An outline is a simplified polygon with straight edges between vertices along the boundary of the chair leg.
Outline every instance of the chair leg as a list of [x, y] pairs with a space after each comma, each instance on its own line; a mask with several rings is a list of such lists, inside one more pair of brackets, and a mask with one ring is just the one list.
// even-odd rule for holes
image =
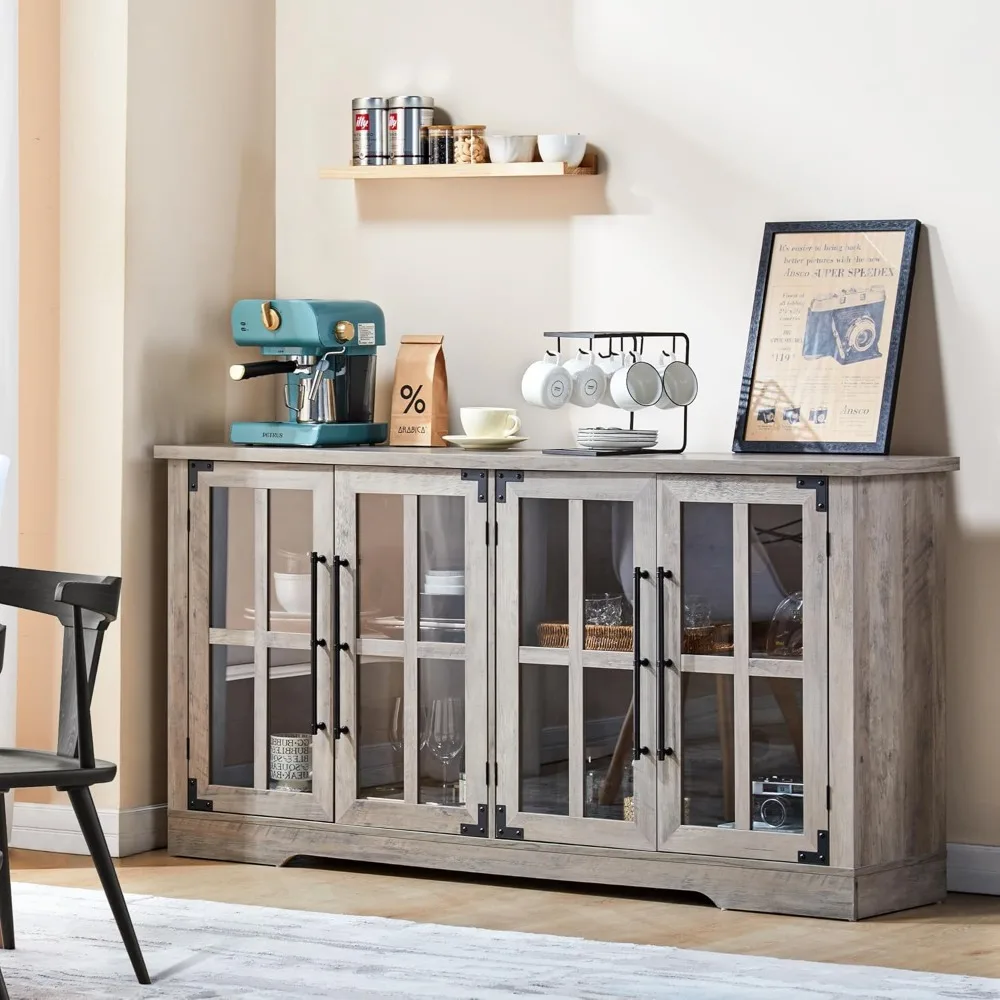
[[117, 924], [137, 978], [141, 984], [150, 984], [150, 979], [103, 832], [89, 787], [66, 789]]
[[0, 1000], [10, 1000], [9, 994], [7, 990], [5, 982], [1, 970], [0, 973]]
[[[0, 856], [0, 904], [0, 938], [4, 950], [11, 950], [15, 948], [14, 926], [11, 891], [9, 846], [8, 846], [6, 808], [5, 803], [5, 794], [0, 791]], [[0, 1000], [4, 994], [0, 993]]]

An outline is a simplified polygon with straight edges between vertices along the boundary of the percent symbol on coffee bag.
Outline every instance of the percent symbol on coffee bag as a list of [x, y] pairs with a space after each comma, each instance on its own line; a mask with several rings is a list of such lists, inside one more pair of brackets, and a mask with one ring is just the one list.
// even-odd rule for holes
[[401, 387], [400, 394], [403, 400], [408, 401], [403, 412], [408, 414], [412, 408], [418, 413], [424, 413], [426, 408], [424, 400], [420, 398], [420, 394], [423, 388], [422, 384], [417, 386], [415, 390], [411, 385], [407, 384]]

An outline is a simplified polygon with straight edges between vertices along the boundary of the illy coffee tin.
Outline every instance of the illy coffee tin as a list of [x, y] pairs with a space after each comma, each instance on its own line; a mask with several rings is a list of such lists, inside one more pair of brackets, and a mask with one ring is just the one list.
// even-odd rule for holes
[[377, 97], [357, 98], [352, 101], [353, 121], [353, 164], [358, 165], [386, 165], [389, 161], [387, 127], [387, 101], [383, 98]]
[[426, 146], [426, 133], [421, 132], [423, 128], [432, 124], [434, 115], [434, 102], [432, 97], [410, 95], [391, 97], [388, 101], [388, 123], [389, 151], [392, 164], [396, 165], [428, 163], [428, 152]]

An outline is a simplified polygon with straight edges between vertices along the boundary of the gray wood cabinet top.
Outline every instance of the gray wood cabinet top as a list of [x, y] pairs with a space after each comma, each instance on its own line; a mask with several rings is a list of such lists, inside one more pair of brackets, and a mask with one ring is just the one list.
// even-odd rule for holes
[[464, 451], [454, 448], [361, 447], [332, 449], [246, 447], [222, 444], [214, 445], [157, 445], [153, 456], [158, 459], [314, 465], [368, 466], [400, 468], [515, 469], [540, 471], [712, 475], [800, 475], [842, 477], [863, 477], [953, 472], [959, 469], [958, 457], [938, 456], [754, 455], [723, 453], [668, 455], [647, 454], [596, 458], [544, 454], [538, 451], [515, 448], [507, 451]]

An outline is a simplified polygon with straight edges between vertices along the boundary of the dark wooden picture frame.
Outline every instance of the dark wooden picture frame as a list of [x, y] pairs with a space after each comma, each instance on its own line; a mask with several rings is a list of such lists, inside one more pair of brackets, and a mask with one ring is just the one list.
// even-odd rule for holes
[[[889, 448], [905, 332], [911, 296], [914, 268], [921, 225], [918, 220], [770, 223], [765, 225], [733, 445], [733, 452], [886, 454]], [[774, 440], [747, 440], [746, 435], [760, 344], [761, 323], [769, 286], [776, 238], [785, 234], [864, 233], [871, 232], [903, 232], [902, 252], [899, 264], [892, 324], [887, 341], [881, 342], [886, 361], [876, 433], [872, 441]]]

